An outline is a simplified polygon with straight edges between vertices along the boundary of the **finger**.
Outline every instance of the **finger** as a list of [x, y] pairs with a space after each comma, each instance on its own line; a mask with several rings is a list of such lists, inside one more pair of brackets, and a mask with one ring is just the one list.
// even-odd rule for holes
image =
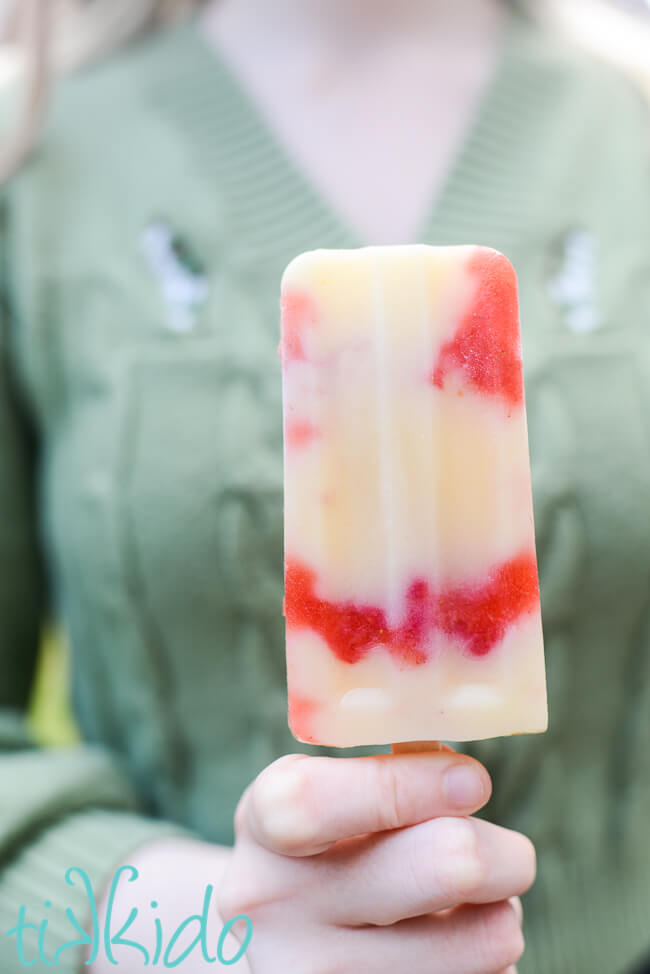
[[350, 931], [330, 953], [340, 950], [347, 965], [341, 969], [360, 971], [371, 970], [377, 974], [390, 974], [408, 969], [409, 974], [488, 974], [499, 972], [510, 974], [511, 967], [521, 958], [524, 947], [523, 934], [512, 906], [507, 901], [495, 904], [462, 906], [444, 916], [430, 915], [402, 921], [398, 924], [373, 930], [369, 940], [367, 928]]
[[282, 757], [262, 771], [242, 797], [234, 821], [240, 835], [246, 834], [271, 851], [294, 856], [312, 855], [321, 852], [340, 839], [409, 826], [436, 816], [466, 815], [479, 809], [490, 799], [491, 783], [487, 771], [473, 758], [450, 751], [429, 753], [373, 756], [343, 759], [295, 754]]
[[[394, 924], [401, 920], [447, 909], [463, 904], [497, 902], [522, 893], [533, 884], [536, 868], [534, 847], [528, 838], [520, 834], [478, 819], [462, 818], [439, 818], [402, 830], [371, 837], [332, 849], [325, 856], [320, 912], [339, 925]], [[516, 908], [510, 906], [518, 923]]]
[[519, 896], [515, 896], [510, 898], [510, 902], [518, 918], [520, 925], [523, 925], [523, 907]]

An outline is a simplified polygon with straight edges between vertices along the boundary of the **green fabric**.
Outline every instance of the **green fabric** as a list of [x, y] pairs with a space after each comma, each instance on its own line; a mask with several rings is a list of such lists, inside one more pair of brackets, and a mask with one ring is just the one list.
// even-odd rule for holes
[[[192, 23], [142, 44], [60, 86], [39, 151], [1, 195], [5, 308], [0, 349], [0, 551], [5, 567], [0, 595], [0, 745], [0, 847], [7, 862], [0, 885], [2, 906], [32, 884], [34, 909], [42, 917], [39, 861], [68, 866], [86, 857], [99, 881], [133, 845], [157, 834], [159, 817], [212, 841], [231, 842], [233, 805], [259, 769], [287, 750], [327, 751], [296, 745], [287, 729], [282, 612], [282, 480], [278, 284], [287, 260], [303, 249], [360, 245], [298, 172]], [[558, 44], [515, 17], [505, 40], [502, 63], [442, 195], [421, 228], [422, 243], [485, 243], [508, 253], [519, 274], [533, 486], [550, 699], [550, 732], [472, 746], [493, 774], [495, 793], [485, 815], [530, 834], [539, 852], [539, 879], [527, 899], [527, 949], [520, 974], [620, 974], [650, 947], [650, 783], [646, 757], [650, 741], [650, 184], [648, 112], [639, 95], [611, 70]], [[20, 718], [32, 676], [39, 622], [45, 609], [43, 575], [73, 651], [73, 703], [87, 745], [68, 753], [36, 753], [21, 741]], [[143, 232], [155, 219], [166, 222], [207, 277], [208, 296], [182, 315], [144, 255]], [[2, 969], [15, 962], [12, 945], [0, 938]], [[65, 828], [88, 817], [87, 833]]]
[[[47, 924], [42, 943], [42, 955], [51, 963], [60, 949], [56, 969], [64, 974], [74, 974], [88, 969], [84, 964], [85, 953], [77, 946], [66, 946], [80, 937], [65, 913], [70, 910], [85, 930], [92, 931], [92, 916], [82, 870], [91, 883], [96, 903], [104, 882], [135, 848], [145, 843], [174, 835], [188, 835], [186, 831], [162, 821], [153, 821], [134, 811], [112, 809], [108, 806], [116, 802], [115, 791], [106, 799], [107, 784], [84, 780], [84, 760], [76, 760], [76, 794], [85, 798], [86, 810], [75, 813], [70, 810], [59, 818], [55, 818], [55, 809], [65, 791], [61, 788], [57, 799], [43, 806], [49, 813], [50, 823], [29, 841], [16, 846], [15, 853], [3, 869], [0, 887], [0, 957], [3, 974], [20, 974], [26, 970], [19, 956], [15, 934], [7, 939], [5, 935], [17, 925], [19, 907], [27, 906], [26, 921], [39, 927], [45, 919]], [[38, 933], [28, 928], [23, 937], [23, 958], [37, 971], [45, 969], [39, 958]], [[52, 767], [49, 776], [58, 785], [61, 779], [56, 768]], [[106, 776], [111, 785], [114, 774], [106, 760]], [[106, 802], [107, 808], [93, 808], [97, 802]], [[112, 937], [117, 933], [118, 925], [111, 926]]]

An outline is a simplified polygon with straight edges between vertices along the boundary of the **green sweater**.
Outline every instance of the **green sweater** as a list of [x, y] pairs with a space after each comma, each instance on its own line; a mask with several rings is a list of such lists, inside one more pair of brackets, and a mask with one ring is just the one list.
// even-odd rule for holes
[[[22, 972], [10, 930], [22, 903], [35, 924], [48, 914], [47, 955], [75, 935], [63, 912], [67, 905], [83, 916], [84, 894], [63, 881], [68, 866], [84, 867], [98, 889], [130, 849], [179, 827], [208, 840], [230, 843], [235, 800], [259, 770], [286, 750], [320, 750], [296, 745], [287, 730], [282, 601], [282, 480], [278, 289], [282, 268], [302, 249], [359, 245], [286, 156], [192, 21], [60, 84], [39, 149], [1, 195], [2, 313], [0, 351], [0, 970]], [[650, 197], [649, 117], [641, 97], [619, 75], [514, 18], [506, 38], [501, 65], [421, 238], [426, 243], [479, 243], [499, 248], [513, 260], [520, 282], [527, 407], [550, 702], [548, 734], [490, 741], [471, 747], [492, 773], [495, 793], [485, 815], [531, 835], [539, 854], [539, 877], [526, 902], [527, 949], [520, 974], [620, 974], [650, 948]], [[49, 611], [60, 619], [72, 647], [73, 705], [85, 743], [77, 748], [43, 752], [30, 744], [23, 721], [42, 619]], [[61, 970], [78, 971], [79, 956], [72, 949], [60, 955]], [[168, 233], [179, 239], [180, 262], [169, 255]], [[25, 955], [35, 957], [34, 934]]]

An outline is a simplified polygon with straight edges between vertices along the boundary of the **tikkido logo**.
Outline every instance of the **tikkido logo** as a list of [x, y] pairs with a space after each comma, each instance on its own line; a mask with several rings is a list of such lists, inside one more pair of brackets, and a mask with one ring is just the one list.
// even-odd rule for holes
[[[113, 932], [113, 909], [117, 889], [123, 874], [129, 883], [137, 880], [139, 873], [134, 866], [124, 865], [115, 872], [109, 891], [103, 929], [100, 928], [96, 899], [89, 876], [82, 868], [72, 867], [65, 872], [65, 882], [72, 888], [79, 882], [83, 885], [90, 917], [90, 933], [85, 931], [71, 908], [65, 908], [65, 916], [78, 936], [64, 943], [48, 959], [47, 940], [48, 917], [43, 918], [39, 924], [28, 921], [26, 905], [19, 906], [17, 924], [7, 931], [6, 937], [15, 937], [18, 960], [24, 967], [32, 967], [39, 963], [45, 967], [60, 966], [61, 955], [68, 950], [89, 949], [85, 966], [94, 962], [103, 948], [107, 961], [116, 966], [123, 962], [130, 971], [132, 967], [131, 956], [123, 960], [115, 959], [113, 948], [126, 948], [140, 955], [139, 966], [177, 967], [199, 947], [204, 962], [229, 966], [238, 962], [244, 955], [252, 939], [252, 922], [246, 914], [239, 914], [224, 925], [219, 936], [214, 957], [210, 954], [207, 931], [214, 888], [211, 884], [205, 888], [201, 913], [193, 914], [185, 918], [167, 939], [160, 917], [154, 916], [152, 941], [147, 944], [124, 937], [140, 912], [133, 906], [118, 931]], [[236, 923], [244, 924], [246, 932], [236, 953], [227, 959], [224, 955], [228, 935]], [[187, 932], [193, 924], [197, 930], [194, 939], [187, 945]], [[51, 909], [52, 901], [44, 900], [45, 910]], [[154, 899], [150, 904], [153, 911], [157, 909], [158, 903]]]

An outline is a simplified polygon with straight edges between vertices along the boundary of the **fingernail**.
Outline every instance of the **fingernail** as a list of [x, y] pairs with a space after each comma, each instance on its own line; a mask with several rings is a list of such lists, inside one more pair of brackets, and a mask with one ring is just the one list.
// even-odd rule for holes
[[449, 768], [445, 773], [443, 779], [443, 789], [447, 800], [450, 804], [460, 808], [472, 807], [480, 804], [485, 794], [485, 786], [481, 774], [468, 764], [457, 764]]

